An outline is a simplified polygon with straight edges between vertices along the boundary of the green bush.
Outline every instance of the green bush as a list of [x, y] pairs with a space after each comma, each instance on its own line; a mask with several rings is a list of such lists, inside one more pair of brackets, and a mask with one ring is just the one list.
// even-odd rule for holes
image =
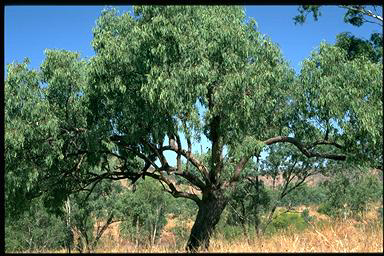
[[65, 247], [66, 235], [67, 235], [64, 222], [61, 218], [48, 213], [46, 209], [43, 206], [41, 200], [37, 199], [32, 205], [31, 209], [20, 216], [16, 220], [9, 216], [5, 218], [5, 252], [20, 252], [46, 250], [51, 249], [49, 250], [61, 249]]
[[319, 186], [311, 187], [304, 183], [303, 184], [293, 190], [282, 199], [279, 205], [282, 206], [288, 206], [288, 205], [292, 206], [307, 205], [305, 206], [313, 205], [317, 205], [324, 201], [326, 198], [326, 192], [324, 188]]
[[124, 237], [137, 242], [142, 245], [149, 245], [156, 241], [160, 236], [161, 232], [167, 221], [165, 215], [169, 212], [167, 207], [169, 204], [170, 196], [162, 191], [162, 187], [157, 180], [147, 179], [144, 181], [141, 180], [137, 182], [137, 189], [133, 194], [130, 190], [123, 194], [120, 204], [122, 208], [120, 212], [125, 221], [120, 224], [120, 234]]
[[326, 182], [322, 185], [326, 191], [326, 200], [319, 206], [318, 211], [320, 213], [326, 214], [332, 217], [345, 217], [349, 215], [355, 218], [361, 218], [366, 210], [367, 205], [372, 202], [378, 201], [382, 196], [382, 192], [383, 190], [382, 185], [378, 178], [367, 173], [355, 171], [350, 173], [349, 175], [343, 174], [339, 175], [331, 181]]
[[231, 241], [237, 238], [242, 236], [243, 234], [243, 228], [242, 230], [241, 226], [227, 225], [220, 229], [220, 234], [224, 240], [229, 241]]
[[290, 229], [295, 231], [299, 231], [303, 230], [308, 227], [308, 223], [307, 223], [302, 215], [298, 213], [286, 212], [287, 213], [282, 213], [277, 215], [272, 221], [270, 225], [267, 227], [266, 232], [268, 234], [272, 234], [276, 232]]
[[306, 223], [310, 223], [315, 221], [316, 217], [314, 216], [309, 215], [309, 211], [308, 209], [304, 209], [302, 213], [301, 212], [301, 217], [303, 218]]

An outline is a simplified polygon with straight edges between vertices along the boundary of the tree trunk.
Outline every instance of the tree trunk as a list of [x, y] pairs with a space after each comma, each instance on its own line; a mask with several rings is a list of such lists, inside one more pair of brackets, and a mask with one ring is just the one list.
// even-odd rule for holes
[[216, 225], [219, 221], [222, 213], [224, 209], [228, 202], [228, 198], [225, 197], [222, 190], [217, 190], [215, 191], [207, 191], [203, 192], [203, 196], [201, 201], [196, 219], [191, 231], [191, 232], [186, 248], [187, 251], [191, 252], [195, 252], [201, 247], [208, 249], [209, 245], [209, 241], [213, 231]]
[[259, 177], [260, 176], [256, 175], [256, 186], [257, 202], [255, 206], [255, 228], [256, 236], [259, 237], [259, 230], [260, 218], [259, 214], [260, 196], [259, 181]]
[[139, 219], [137, 216], [136, 223], [136, 248], [138, 248], [139, 242]]

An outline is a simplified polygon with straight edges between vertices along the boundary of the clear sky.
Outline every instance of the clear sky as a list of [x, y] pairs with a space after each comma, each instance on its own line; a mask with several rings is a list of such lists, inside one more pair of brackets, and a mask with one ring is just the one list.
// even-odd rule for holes
[[[25, 57], [29, 57], [31, 61], [31, 68], [38, 68], [43, 61], [45, 48], [50, 48], [71, 50], [80, 52], [82, 57], [87, 58], [94, 55], [91, 45], [93, 27], [102, 10], [106, 6], [5, 6], [5, 39], [5, 65], [15, 60], [21, 62]], [[368, 39], [372, 32], [378, 32], [382, 29], [376, 25], [368, 23], [359, 28], [343, 22], [344, 9], [334, 6], [323, 7], [320, 19], [316, 23], [310, 16], [305, 25], [295, 25], [292, 18], [298, 14], [297, 7], [292, 5], [278, 6], [253, 5], [245, 7], [247, 16], [255, 18], [262, 33], [270, 36], [273, 41], [279, 44], [285, 57], [298, 73], [300, 62], [305, 58], [324, 40], [330, 43], [334, 43], [337, 34], [348, 31], [355, 35]], [[115, 6], [122, 12], [132, 10], [131, 6]]]
[[[5, 6], [5, 31], [4, 38], [5, 42], [4, 65], [16, 61], [21, 62], [26, 57], [30, 58], [30, 68], [37, 69], [43, 61], [45, 49], [63, 49], [79, 52], [84, 59], [95, 55], [91, 45], [93, 27], [102, 10], [106, 6]], [[292, 5], [277, 6], [254, 5], [245, 7], [247, 16], [256, 19], [260, 32], [269, 36], [273, 41], [279, 45], [285, 57], [298, 73], [300, 69], [300, 64], [323, 40], [329, 43], [334, 43], [338, 33], [349, 32], [356, 36], [368, 39], [373, 32], [381, 32], [381, 26], [367, 23], [360, 27], [355, 27], [349, 24], [344, 23], [343, 19], [344, 9], [334, 6], [326, 6], [321, 9], [322, 16], [314, 23], [312, 16], [308, 16], [307, 22], [303, 25], [294, 25], [293, 17], [298, 14], [297, 7]], [[121, 13], [133, 9], [129, 6], [115, 6]], [[193, 150], [200, 150], [199, 146]]]

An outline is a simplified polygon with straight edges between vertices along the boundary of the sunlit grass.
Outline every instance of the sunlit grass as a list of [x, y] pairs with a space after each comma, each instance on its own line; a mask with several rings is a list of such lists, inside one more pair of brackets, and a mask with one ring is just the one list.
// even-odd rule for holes
[[[314, 225], [307, 229], [301, 232], [293, 232], [289, 230], [275, 234], [271, 236], [262, 236], [259, 238], [250, 239], [248, 243], [246, 238], [241, 237], [230, 242], [219, 238], [212, 239], [208, 252], [383, 252], [383, 226], [378, 222], [358, 222], [351, 220], [333, 221], [318, 226]], [[116, 252], [130, 252], [143, 253], [160, 252], [164, 253], [181, 252], [185, 252], [184, 248], [177, 248], [172, 244], [167, 245], [155, 246], [145, 248], [126, 245], [127, 246], [116, 246], [113, 248], [99, 248], [95, 251], [107, 253]]]
[[[218, 234], [212, 238], [208, 252], [314, 252], [383, 252], [383, 222], [378, 220], [377, 215], [377, 207], [373, 207], [372, 211], [368, 212], [360, 222], [353, 219], [337, 220], [332, 220], [328, 218], [318, 218], [319, 220], [303, 231], [296, 231], [290, 229], [276, 233], [272, 235], [266, 235], [258, 237], [252, 237], [248, 239], [246, 237], [240, 236], [231, 241], [224, 240], [222, 234]], [[95, 251], [97, 253], [184, 253], [185, 251], [184, 245], [178, 245], [171, 239], [162, 242], [161, 244], [153, 246], [135, 246], [134, 243], [128, 241], [121, 238], [117, 239], [112, 236], [106, 236]], [[50, 253], [67, 253], [67, 250], [61, 250], [50, 251]], [[71, 253], [78, 253], [78, 251], [72, 249]]]

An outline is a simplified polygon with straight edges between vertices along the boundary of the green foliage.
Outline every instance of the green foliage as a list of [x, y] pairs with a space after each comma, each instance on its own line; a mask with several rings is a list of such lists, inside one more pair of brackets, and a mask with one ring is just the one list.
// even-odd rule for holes
[[246, 225], [254, 225], [260, 223], [260, 219], [261, 213], [265, 213], [270, 207], [271, 196], [268, 192], [264, 185], [260, 180], [258, 184], [256, 181], [250, 182], [246, 180], [239, 183], [237, 188], [231, 197], [228, 208], [229, 213], [226, 223], [230, 225], [239, 225], [242, 223]]
[[[369, 7], [365, 5], [342, 5], [338, 7], [346, 8], [346, 12], [344, 15], [344, 22], [351, 24], [354, 26], [360, 27], [362, 25], [367, 22], [376, 24], [382, 26], [382, 17], [378, 16], [381, 14], [376, 11], [377, 4]], [[321, 16], [320, 8], [323, 7], [320, 5], [302, 5], [298, 7], [299, 14], [293, 18], [295, 24], [305, 24], [306, 20], [308, 14], [312, 13], [314, 20], [317, 21], [319, 16]], [[373, 7], [372, 11], [368, 9]]]
[[317, 21], [319, 16], [321, 16], [320, 7], [321, 6], [315, 5], [303, 5], [297, 8], [300, 14], [294, 17], [294, 23], [297, 24], [304, 24], [306, 21], [307, 15], [310, 13], [312, 13], [314, 20]]
[[309, 186], [305, 183], [293, 190], [282, 199], [281, 198], [279, 206], [298, 206], [303, 205], [308, 206], [313, 205], [317, 205], [323, 202], [326, 198], [326, 194], [324, 188], [319, 186], [315, 186], [313, 187]]
[[222, 239], [225, 241], [230, 241], [235, 240], [244, 235], [244, 232], [241, 226], [235, 225], [226, 225], [219, 228], [218, 227], [217, 232], [220, 237], [220, 239]]
[[377, 63], [382, 60], [382, 34], [377, 33], [373, 33], [370, 40], [365, 40], [358, 38], [354, 36], [348, 32], [337, 34], [335, 46], [339, 47], [347, 51], [347, 56], [348, 60], [352, 60], [356, 58], [364, 56], [373, 62]]
[[[246, 160], [261, 153], [267, 140], [288, 136], [294, 137], [307, 152], [347, 154], [348, 163], [375, 166], [382, 164], [382, 63], [371, 61], [370, 47], [362, 47], [354, 58], [350, 56], [346, 46], [355, 45], [355, 39], [344, 37], [345, 47], [332, 46], [324, 43], [304, 61], [301, 73], [298, 77], [284, 58], [278, 46], [258, 31], [255, 20], [246, 21], [244, 8], [236, 6], [136, 6], [133, 17], [127, 13], [120, 15], [113, 9], [103, 11], [94, 28], [92, 44], [96, 55], [88, 60], [81, 60], [78, 53], [61, 50], [46, 50], [45, 59], [39, 70], [28, 70], [28, 60], [8, 66], [5, 87], [5, 203], [7, 215], [14, 215], [27, 209], [31, 198], [42, 195], [44, 205], [54, 212], [60, 213], [64, 202], [72, 192], [90, 188], [102, 180], [136, 179], [148, 177], [164, 181], [171, 190], [176, 175], [183, 178], [185, 183], [219, 191], [224, 190], [233, 176], [240, 159]], [[159, 186], [140, 179], [137, 192], [125, 194], [123, 200], [115, 201], [120, 210], [115, 212], [128, 219], [122, 226], [123, 233], [132, 238], [134, 234], [140, 234], [139, 240], [154, 243], [165, 223], [166, 204], [167, 200]], [[198, 141], [204, 134], [215, 146], [206, 154], [193, 159], [202, 161], [198, 168], [191, 168], [191, 178], [184, 172], [176, 172], [165, 158], [164, 151], [179, 151], [164, 142], [172, 136], [186, 137]], [[293, 173], [301, 179], [310, 173], [303, 167], [329, 164], [313, 158], [306, 161], [300, 152], [289, 147], [275, 148], [271, 146], [270, 150], [282, 151], [275, 161], [288, 178]], [[78, 208], [80, 215], [89, 216], [91, 211], [100, 213], [100, 219], [108, 215], [101, 208], [115, 209], [113, 199], [104, 203], [91, 202], [84, 208]], [[259, 192], [255, 205], [267, 204], [266, 193]], [[376, 35], [371, 40], [376, 53], [381, 39]], [[300, 168], [289, 171], [293, 162], [299, 163]], [[174, 195], [196, 199], [174, 191]], [[267, 168], [267, 174], [274, 175], [273, 168]], [[85, 230], [90, 230], [91, 223], [83, 225]], [[295, 187], [289, 184], [287, 192]], [[225, 196], [233, 191], [227, 189]], [[313, 12], [319, 9], [309, 7]]]
[[309, 210], [308, 209], [304, 209], [302, 213], [301, 211], [301, 216], [304, 220], [306, 223], [310, 223], [314, 221], [316, 218], [315, 216], [311, 216], [309, 213]]
[[[109, 180], [103, 180], [95, 186], [91, 194], [88, 191], [76, 193], [70, 197], [71, 209], [71, 226], [78, 231], [79, 238], [75, 246], [80, 251], [87, 250], [87, 252], [93, 252], [106, 228], [121, 214], [120, 209], [122, 189], [120, 183], [113, 182]], [[97, 221], [96, 230], [95, 229], [96, 220]]]
[[7, 216], [5, 218], [5, 252], [34, 252], [44, 250], [58, 250], [64, 248], [66, 239], [66, 234], [65, 223], [62, 218], [48, 213], [43, 206], [41, 200], [33, 200], [33, 202], [30, 209], [17, 217]]
[[357, 218], [361, 217], [366, 210], [366, 207], [369, 203], [381, 200], [383, 191], [382, 183], [377, 179], [379, 178], [367, 173], [366, 174], [356, 171], [350, 171], [349, 173], [345, 172], [340, 174], [332, 180], [324, 183], [324, 186], [326, 190], [326, 199], [320, 206], [318, 210], [319, 212], [335, 217], [345, 217], [351, 215]]
[[[355, 156], [346, 160], [358, 166], [368, 162], [370, 166], [380, 166], [382, 161], [382, 136], [380, 132], [383, 128], [382, 118], [383, 114], [383, 107], [381, 99], [382, 89], [382, 63], [373, 63], [364, 56], [348, 60], [346, 51], [342, 50], [338, 47], [322, 43], [317, 51], [313, 52], [310, 58], [304, 61], [301, 73], [299, 78], [298, 103], [302, 111], [294, 117], [302, 119], [295, 124], [297, 137], [311, 136], [320, 140], [324, 138], [316, 127], [323, 127], [323, 132], [328, 131], [326, 137], [331, 141], [343, 141], [348, 153]], [[349, 83], [344, 80], [348, 76]], [[344, 101], [348, 98], [354, 101]]]
[[138, 182], [136, 191], [134, 193], [128, 191], [122, 195], [122, 199], [120, 204], [121, 208], [120, 213], [124, 219], [120, 226], [121, 236], [128, 238], [132, 241], [136, 241], [140, 244], [147, 245], [153, 244], [159, 237], [163, 228], [166, 223], [166, 214], [170, 212], [168, 208], [170, 197], [161, 191], [162, 187], [157, 181], [150, 179], [145, 179], [147, 180]]
[[276, 216], [272, 221], [270, 225], [268, 226], [266, 230], [266, 234], [272, 234], [279, 231], [288, 230], [288, 229], [292, 231], [296, 230], [301, 231], [308, 227], [308, 224], [305, 218], [301, 214], [297, 213], [289, 212], [284, 212], [286, 213], [281, 213]]
[[171, 213], [180, 218], [185, 219], [195, 219], [197, 214], [198, 208], [198, 207], [194, 201], [190, 200], [184, 200], [180, 198], [169, 198], [168, 204], [167, 207], [167, 212]]

